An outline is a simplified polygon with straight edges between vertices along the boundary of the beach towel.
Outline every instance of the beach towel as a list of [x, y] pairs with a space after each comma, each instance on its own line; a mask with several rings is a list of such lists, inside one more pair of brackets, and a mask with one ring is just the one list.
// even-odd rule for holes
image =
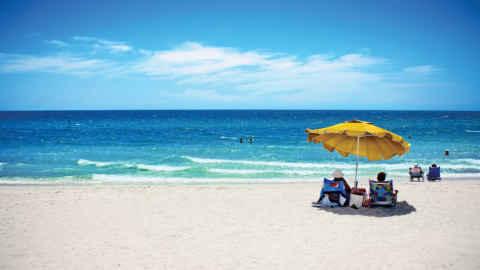
[[340, 204], [336, 203], [330, 201], [328, 196], [324, 196], [322, 200], [315, 204], [312, 205], [315, 207], [335, 207], [339, 205]]

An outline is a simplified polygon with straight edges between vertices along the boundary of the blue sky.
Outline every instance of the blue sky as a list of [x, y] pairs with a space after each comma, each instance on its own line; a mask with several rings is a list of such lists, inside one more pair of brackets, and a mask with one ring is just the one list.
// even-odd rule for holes
[[456, 110], [480, 110], [480, 1], [317, 1], [155, 1], [0, 1], [0, 110], [98, 110], [121, 109], [263, 109]]

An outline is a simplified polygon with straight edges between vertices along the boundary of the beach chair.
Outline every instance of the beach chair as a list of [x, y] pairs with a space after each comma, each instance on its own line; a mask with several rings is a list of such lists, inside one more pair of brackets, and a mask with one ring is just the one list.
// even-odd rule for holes
[[389, 205], [393, 205], [396, 210], [397, 198], [398, 190], [393, 190], [393, 180], [382, 182], [378, 182], [369, 180], [370, 191], [369, 198], [369, 209], [371, 205], [382, 205], [384, 206]]
[[422, 172], [421, 167], [418, 167], [414, 168], [409, 168], [410, 172], [410, 181], [413, 181], [414, 177], [415, 179], [416, 177], [419, 182], [421, 177], [423, 182], [424, 181], [424, 177]]
[[440, 167], [429, 167], [429, 173], [427, 174], [427, 178], [429, 181], [433, 181], [437, 180], [441, 181], [440, 171]]
[[[349, 196], [345, 190], [345, 186], [343, 181], [333, 181], [325, 178], [321, 192], [319, 201], [320, 201], [326, 196], [328, 196], [328, 199], [333, 203], [340, 204], [338, 205], [343, 205], [348, 202], [349, 198]], [[342, 204], [342, 200], [344, 203]]]

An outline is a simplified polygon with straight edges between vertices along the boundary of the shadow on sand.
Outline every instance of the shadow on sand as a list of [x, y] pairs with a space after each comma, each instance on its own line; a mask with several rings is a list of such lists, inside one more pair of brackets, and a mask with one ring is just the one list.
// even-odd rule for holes
[[362, 207], [358, 209], [356, 209], [349, 207], [342, 207], [328, 208], [318, 207], [318, 211], [324, 211], [340, 215], [358, 215], [372, 217], [382, 218], [396, 216], [407, 215], [417, 211], [414, 206], [410, 205], [405, 201], [399, 201], [397, 204], [397, 208], [395, 209], [391, 206], [373, 206], [370, 208], [366, 207]]

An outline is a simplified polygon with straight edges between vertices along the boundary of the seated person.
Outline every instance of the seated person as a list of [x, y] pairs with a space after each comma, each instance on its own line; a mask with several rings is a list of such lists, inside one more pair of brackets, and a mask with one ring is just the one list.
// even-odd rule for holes
[[[434, 168], [438, 166], [436, 164], [432, 164], [431, 167]], [[429, 177], [430, 173], [431, 172], [427, 173], [427, 179]]]
[[[382, 172], [381, 172], [377, 174], [377, 181], [381, 183], [385, 183], [386, 175], [386, 173]], [[395, 190], [395, 196], [398, 192], [398, 190]], [[394, 182], [392, 181], [391, 181], [392, 183]]]
[[332, 175], [332, 177], [334, 177], [333, 181], [340, 181], [344, 182], [346, 192], [349, 194], [351, 193], [351, 188], [343, 177], [344, 175], [340, 169], [336, 169]]
[[[415, 163], [414, 166], [413, 170], [411, 167], [409, 171], [410, 177], [411, 182], [413, 178], [412, 177], [412, 171], [419, 171], [421, 175], [422, 178], [424, 173], [422, 169], [421, 171], [421, 168], [418, 167], [418, 163]], [[418, 178], [419, 177], [418, 174], [415, 174], [415, 176], [413, 176]]]
[[[431, 167], [434, 168], [438, 166], [436, 164], [432, 164]], [[427, 173], [427, 177], [428, 177], [430, 173]]]
[[[342, 181], [344, 184], [345, 190], [348, 196], [349, 196], [351, 192], [351, 188], [343, 177], [344, 175], [341, 171], [340, 169], [336, 169], [332, 175], [333, 179], [334, 177], [333, 181]], [[329, 193], [327, 194], [332, 201], [338, 201], [339, 199], [339, 195], [337, 194]], [[312, 204], [314, 204], [319, 203], [322, 198], [322, 195], [317, 202], [312, 202]], [[348, 202], [348, 197], [347, 199], [347, 204]]]
[[379, 172], [377, 175], [377, 181], [380, 182], [385, 182], [386, 177], [386, 173], [382, 172]]
[[370, 187], [369, 203], [370, 205], [374, 204], [379, 205], [388, 205], [393, 204], [396, 208], [396, 201], [398, 190], [393, 190], [393, 180], [385, 181], [386, 177], [386, 173], [381, 172], [377, 174], [377, 182], [371, 180], [369, 181]]

